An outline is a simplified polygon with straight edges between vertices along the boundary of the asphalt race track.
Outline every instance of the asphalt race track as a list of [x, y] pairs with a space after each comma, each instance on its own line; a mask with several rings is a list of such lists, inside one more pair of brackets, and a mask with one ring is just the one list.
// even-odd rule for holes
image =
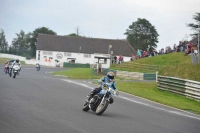
[[40, 71], [36, 71], [36, 68], [32, 66], [22, 66], [22, 70], [18, 76], [14, 79], [3, 72], [3, 67], [1, 64], [0, 79], [0, 133], [200, 133], [200, 116], [175, 109], [165, 106], [140, 98], [129, 95], [124, 93], [120, 93], [119, 97], [114, 97], [114, 103], [108, 106], [107, 110], [100, 116], [97, 116], [93, 111], [86, 112], [82, 111], [82, 106], [84, 101], [90, 90], [96, 86], [87, 81], [71, 80], [64, 77], [56, 76], [52, 76], [49, 72], [61, 70], [61, 68], [42, 67]]

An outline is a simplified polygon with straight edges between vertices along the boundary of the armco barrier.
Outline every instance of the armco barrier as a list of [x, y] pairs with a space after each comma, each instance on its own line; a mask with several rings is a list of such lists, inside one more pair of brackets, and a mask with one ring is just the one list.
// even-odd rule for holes
[[158, 89], [169, 91], [175, 93], [186, 96], [191, 98], [200, 100], [200, 82], [198, 82], [190, 80], [183, 79], [172, 77], [162, 76], [158, 76], [157, 82], [158, 80], [158, 86], [157, 84]]
[[154, 74], [144, 73], [143, 79], [146, 80], [156, 80], [156, 74]]

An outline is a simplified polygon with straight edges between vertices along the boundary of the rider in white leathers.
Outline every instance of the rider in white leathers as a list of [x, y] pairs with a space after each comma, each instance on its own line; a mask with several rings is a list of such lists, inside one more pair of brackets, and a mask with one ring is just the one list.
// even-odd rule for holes
[[[19, 74], [20, 69], [21, 71], [21, 62], [20, 64], [19, 59], [17, 59], [13, 62], [12, 67], [12, 69], [14, 65], [18, 65], [20, 68], [18, 72], [18, 76]], [[11, 71], [12, 73], [12, 70]]]

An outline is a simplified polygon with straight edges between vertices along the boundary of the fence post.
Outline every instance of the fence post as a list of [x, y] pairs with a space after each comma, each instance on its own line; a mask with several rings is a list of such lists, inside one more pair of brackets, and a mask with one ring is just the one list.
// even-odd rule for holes
[[158, 76], [158, 71], [156, 71], [156, 83], [158, 82], [158, 78], [157, 80]]

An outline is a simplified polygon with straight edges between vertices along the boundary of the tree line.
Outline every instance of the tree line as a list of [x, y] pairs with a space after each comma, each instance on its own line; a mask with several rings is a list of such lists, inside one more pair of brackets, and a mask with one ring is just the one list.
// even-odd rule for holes
[[[16, 33], [16, 38], [14, 38], [10, 46], [6, 40], [6, 38], [5, 33], [3, 29], [0, 29], [0, 53], [6, 53], [18, 55], [28, 57], [26, 58], [31, 58], [36, 56], [36, 47], [38, 35], [39, 33], [44, 34], [56, 35], [58, 34], [54, 31], [48, 28], [44, 27], [39, 27], [41, 28], [37, 28], [32, 32], [25, 33], [22, 29], [19, 33]], [[137, 21], [133, 22], [132, 23], [128, 28], [124, 34], [127, 36], [126, 39], [132, 46], [133, 48], [137, 50], [138, 49], [145, 50], [150, 47], [155, 48], [157, 47], [158, 39], [159, 35], [155, 27], [147, 20], [143, 18], [138, 18]], [[193, 17], [193, 18], [196, 22], [196, 24], [192, 23], [186, 25], [191, 28], [194, 32], [194, 33], [190, 35], [193, 37], [197, 37], [198, 33], [197, 34], [198, 25], [200, 22], [200, 13], [196, 13]], [[84, 36], [80, 36], [79, 30], [79, 26], [76, 30], [76, 33], [72, 33], [67, 36], [75, 36], [86, 37]]]

